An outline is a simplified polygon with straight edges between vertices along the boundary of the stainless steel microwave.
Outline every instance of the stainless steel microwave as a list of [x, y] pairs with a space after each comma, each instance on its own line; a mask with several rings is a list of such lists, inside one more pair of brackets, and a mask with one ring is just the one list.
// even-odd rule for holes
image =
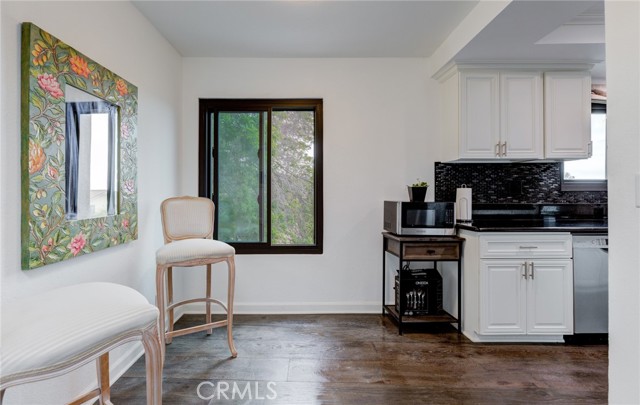
[[451, 235], [455, 234], [455, 202], [415, 202], [393, 201], [384, 201], [384, 230], [399, 235]]

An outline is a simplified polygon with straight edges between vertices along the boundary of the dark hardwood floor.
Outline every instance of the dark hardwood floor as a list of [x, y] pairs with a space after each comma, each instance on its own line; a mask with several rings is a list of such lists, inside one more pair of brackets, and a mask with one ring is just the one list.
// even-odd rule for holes
[[[539, 403], [578, 404], [603, 404], [607, 402], [608, 347], [604, 345], [532, 344], [474, 344], [447, 325], [399, 336], [394, 323], [378, 315], [236, 315], [234, 326], [235, 343], [239, 353], [236, 359], [230, 358], [224, 329], [217, 329], [208, 338], [204, 332], [175, 338], [167, 348], [164, 371], [163, 400], [165, 405], [208, 404], [419, 404], [534, 404]], [[145, 404], [145, 373], [143, 357], [112, 386], [113, 404]], [[189, 326], [203, 317], [187, 314], [178, 323], [177, 328]], [[207, 399], [198, 398], [198, 385], [201, 395]]]

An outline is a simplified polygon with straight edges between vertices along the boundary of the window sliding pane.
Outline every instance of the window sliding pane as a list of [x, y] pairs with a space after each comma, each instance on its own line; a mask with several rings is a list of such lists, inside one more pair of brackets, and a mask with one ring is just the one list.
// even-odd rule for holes
[[295, 110], [291, 111], [272, 111], [271, 140], [272, 155], [271, 168], [271, 233], [272, 245], [315, 245], [314, 217], [315, 213], [314, 198], [314, 165], [315, 115], [313, 111], [302, 111]]
[[266, 194], [263, 189], [264, 185], [261, 157], [261, 147], [264, 137], [261, 124], [264, 119], [263, 113], [257, 112], [219, 112], [218, 117], [218, 161], [216, 166], [218, 170], [218, 221], [217, 226], [219, 239], [230, 242], [264, 242], [264, 198]]

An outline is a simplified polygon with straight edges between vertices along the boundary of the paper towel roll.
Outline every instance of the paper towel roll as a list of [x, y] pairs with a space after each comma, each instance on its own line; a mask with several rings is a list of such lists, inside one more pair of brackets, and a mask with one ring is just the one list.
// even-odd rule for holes
[[457, 188], [456, 193], [456, 218], [458, 222], [471, 222], [472, 218], [472, 189], [467, 187], [463, 184], [461, 188]]

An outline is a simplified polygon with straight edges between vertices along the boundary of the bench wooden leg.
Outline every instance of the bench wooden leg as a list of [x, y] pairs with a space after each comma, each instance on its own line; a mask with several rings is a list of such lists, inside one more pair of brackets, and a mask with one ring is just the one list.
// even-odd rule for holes
[[113, 405], [110, 399], [110, 386], [109, 363], [109, 353], [104, 353], [106, 354], [101, 355], [97, 361], [97, 372], [100, 388], [99, 405]]

